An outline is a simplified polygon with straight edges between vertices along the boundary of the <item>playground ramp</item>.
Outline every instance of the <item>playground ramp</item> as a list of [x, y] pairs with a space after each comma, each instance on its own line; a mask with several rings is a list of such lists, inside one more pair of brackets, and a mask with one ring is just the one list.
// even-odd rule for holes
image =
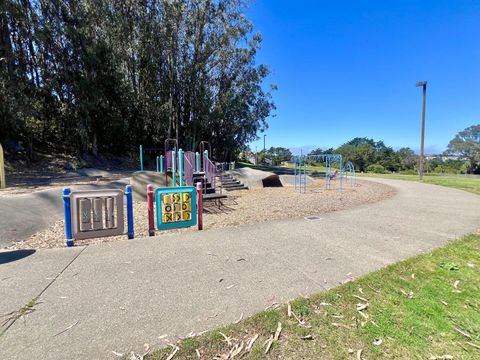
[[[250, 188], [278, 187], [283, 186], [293, 186], [294, 182], [294, 176], [286, 174], [279, 175], [272, 172], [269, 172], [246, 167], [242, 168], [238, 168], [233, 170], [227, 171], [227, 174], [230, 174]], [[314, 179], [307, 175], [307, 183], [313, 183]]]

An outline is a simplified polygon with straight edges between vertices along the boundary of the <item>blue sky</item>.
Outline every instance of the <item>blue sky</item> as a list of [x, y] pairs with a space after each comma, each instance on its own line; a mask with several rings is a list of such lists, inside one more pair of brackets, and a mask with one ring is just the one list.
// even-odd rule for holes
[[[257, 56], [257, 62], [271, 65], [272, 73], [265, 84], [274, 83], [279, 86], [273, 97], [277, 105], [276, 116], [270, 119], [266, 139], [267, 146], [282, 146], [291, 148], [336, 147], [356, 136], [375, 138], [395, 148], [408, 146], [418, 151], [420, 140], [422, 89], [414, 87], [417, 81], [427, 80], [426, 153], [442, 152], [452, 137], [461, 130], [471, 125], [480, 123], [480, 1], [452, 0], [313, 1], [257, 0], [250, 5], [247, 15], [263, 38], [263, 45]], [[250, 144], [252, 150], [263, 148], [263, 135], [259, 134], [261, 139]]]

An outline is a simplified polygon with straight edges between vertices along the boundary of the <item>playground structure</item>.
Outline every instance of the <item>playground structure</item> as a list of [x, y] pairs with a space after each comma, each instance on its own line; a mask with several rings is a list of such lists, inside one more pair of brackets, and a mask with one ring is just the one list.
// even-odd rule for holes
[[347, 161], [345, 164], [343, 172], [344, 177], [348, 180], [351, 188], [355, 186], [356, 184], [355, 170], [354, 167], [353, 163], [351, 161]]
[[[294, 168], [294, 192], [298, 187], [299, 192], [306, 193], [307, 185], [307, 162], [325, 162], [325, 185], [327, 190], [330, 190], [331, 186], [331, 181], [334, 179], [339, 178], [339, 189], [341, 193], [343, 190], [343, 180], [345, 176], [350, 182], [350, 187], [355, 186], [355, 171], [352, 162], [348, 161], [343, 166], [343, 159], [341, 154], [324, 154], [322, 155], [304, 155], [292, 157], [292, 160]], [[338, 169], [332, 170], [332, 165], [338, 164]]]
[[156, 148], [145, 148], [140, 144], [140, 171], [144, 171], [144, 154], [148, 152], [156, 154], [155, 159], [157, 173], [165, 174], [165, 184], [172, 187], [183, 186], [195, 186], [199, 181], [202, 185], [202, 190], [204, 195], [209, 194], [214, 194], [216, 190], [216, 178], [217, 174], [216, 165], [210, 160], [211, 152], [211, 147], [209, 143], [205, 141], [201, 141], [199, 147], [200, 152], [184, 151], [178, 147], [176, 139], [166, 139], [164, 145], [164, 149]]
[[1, 143], [0, 146], [0, 189], [5, 188], [6, 186], [5, 173], [4, 158], [4, 154], [3, 149]]
[[127, 185], [124, 192], [118, 189], [79, 191], [73, 191], [69, 188], [64, 188], [63, 193], [64, 217], [66, 244], [67, 247], [74, 246], [74, 239], [84, 239], [122, 235], [124, 232], [124, 195], [126, 199], [127, 223], [128, 232], [128, 239], [134, 239], [133, 207], [132, 190], [131, 185]]

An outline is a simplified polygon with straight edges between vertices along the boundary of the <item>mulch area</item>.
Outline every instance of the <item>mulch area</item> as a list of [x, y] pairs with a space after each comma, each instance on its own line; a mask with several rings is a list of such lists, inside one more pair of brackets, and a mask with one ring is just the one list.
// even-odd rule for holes
[[[293, 187], [257, 188], [230, 192], [227, 199], [204, 202], [204, 229], [222, 228], [247, 224], [252, 224], [274, 220], [287, 219], [319, 215], [324, 213], [352, 208], [364, 204], [377, 202], [392, 197], [396, 192], [391, 186], [365, 181], [358, 181], [354, 187], [350, 188], [349, 184], [344, 184], [344, 189], [341, 194], [338, 189], [338, 181], [332, 182], [332, 190], [326, 190], [324, 180], [317, 180], [314, 185], [309, 185], [306, 193], [294, 192]], [[8, 248], [13, 249], [44, 248], [64, 247], [64, 224], [63, 219], [53, 224], [50, 228], [33, 235], [30, 239], [16, 243]], [[134, 215], [135, 237], [148, 237], [147, 216], [147, 202], [134, 202]], [[127, 236], [118, 236], [75, 241], [75, 245], [82, 245], [125, 240]], [[157, 236], [167, 232], [184, 232], [197, 231], [196, 227], [157, 232]]]

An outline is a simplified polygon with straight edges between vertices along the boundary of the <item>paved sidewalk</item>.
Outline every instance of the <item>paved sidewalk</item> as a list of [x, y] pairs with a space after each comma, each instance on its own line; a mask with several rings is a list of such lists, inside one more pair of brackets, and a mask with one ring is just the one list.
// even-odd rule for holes
[[480, 227], [480, 197], [458, 190], [413, 182], [374, 179], [398, 188], [398, 195], [388, 200], [344, 211], [321, 215], [321, 220], [311, 221], [298, 219], [192, 233], [167, 235], [155, 238], [98, 244], [84, 248], [40, 250], [22, 259], [2, 264], [0, 252], [0, 314], [17, 310], [39, 294], [67, 264], [72, 262], [41, 295], [33, 313], [18, 321], [0, 337], [0, 359], [107, 359], [116, 358], [112, 351], [123, 353], [133, 350], [141, 353], [145, 342], [155, 348], [165, 343], [158, 337], [166, 333], [173, 341], [176, 335], [185, 335], [193, 331], [198, 332], [237, 320], [243, 312], [246, 317], [276, 302], [284, 302], [295, 297], [332, 288], [346, 279], [348, 273], [358, 276], [410, 256], [433, 249]]

